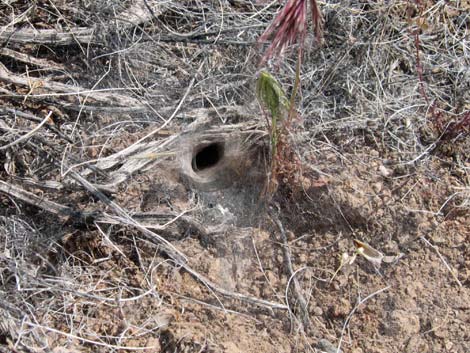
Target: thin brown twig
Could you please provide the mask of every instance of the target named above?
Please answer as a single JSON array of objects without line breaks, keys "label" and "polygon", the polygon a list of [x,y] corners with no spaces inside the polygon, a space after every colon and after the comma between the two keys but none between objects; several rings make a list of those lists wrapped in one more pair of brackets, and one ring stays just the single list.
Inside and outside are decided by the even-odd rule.
[{"label": "thin brown twig", "polygon": [[283,225],[278,216],[271,212],[270,216],[271,218],[278,228],[280,234],[284,259],[284,263],[286,267],[287,273],[289,277],[289,282],[292,281],[293,285],[293,292],[298,302],[300,307],[301,315],[300,320],[304,327],[304,329],[311,329],[311,322],[309,317],[308,306],[307,302],[302,292],[303,291],[298,280],[295,276],[296,273],[293,268],[292,263],[290,250],[287,237],[286,232]]}]

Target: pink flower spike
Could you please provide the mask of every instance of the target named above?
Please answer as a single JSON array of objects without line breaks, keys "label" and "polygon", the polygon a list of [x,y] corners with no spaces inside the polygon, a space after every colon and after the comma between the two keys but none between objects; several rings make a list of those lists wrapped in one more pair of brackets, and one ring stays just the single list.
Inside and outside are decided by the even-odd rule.
[{"label": "pink flower spike", "polygon": [[[274,56],[280,57],[286,48],[297,42],[301,45],[299,49],[301,51],[304,44],[307,26],[306,22],[307,4],[308,0],[288,0],[285,6],[276,16],[273,21],[259,39],[259,43],[265,42],[272,38],[271,43],[266,50],[261,60],[261,65]],[[318,41],[321,39],[321,13],[315,0],[310,0],[312,19],[315,35]]]},{"label": "pink flower spike", "polygon": [[312,19],[314,29],[314,33],[317,40],[318,41],[320,42],[322,37],[323,30],[322,21],[322,16],[320,10],[316,1],[314,0],[310,0],[311,7]]}]

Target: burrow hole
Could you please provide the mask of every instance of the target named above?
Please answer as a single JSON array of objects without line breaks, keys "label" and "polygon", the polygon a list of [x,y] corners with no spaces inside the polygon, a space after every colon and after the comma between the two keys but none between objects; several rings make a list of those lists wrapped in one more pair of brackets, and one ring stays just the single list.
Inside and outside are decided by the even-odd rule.
[{"label": "burrow hole", "polygon": [[203,148],[199,149],[197,153],[193,156],[192,163],[192,168],[195,172],[199,172],[212,167],[216,165],[222,158],[224,154],[224,144],[217,142],[218,143],[213,143],[203,147]]}]

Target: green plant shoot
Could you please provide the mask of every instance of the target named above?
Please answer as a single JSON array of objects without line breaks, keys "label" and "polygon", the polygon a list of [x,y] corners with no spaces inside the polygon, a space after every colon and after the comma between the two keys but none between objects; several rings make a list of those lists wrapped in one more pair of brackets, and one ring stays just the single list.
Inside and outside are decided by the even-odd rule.
[{"label": "green plant shoot", "polygon": [[271,115],[271,129],[270,134],[273,152],[273,156],[275,155],[278,138],[278,123],[282,122],[290,111],[290,102],[278,81],[267,71],[261,71],[258,78],[256,90],[258,101],[263,108],[268,110]]}]

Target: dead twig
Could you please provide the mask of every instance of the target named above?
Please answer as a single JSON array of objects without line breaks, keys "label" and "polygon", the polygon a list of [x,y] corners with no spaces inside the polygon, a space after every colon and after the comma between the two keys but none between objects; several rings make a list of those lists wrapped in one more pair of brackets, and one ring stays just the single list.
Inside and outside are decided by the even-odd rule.
[{"label": "dead twig", "polygon": [[40,68],[44,70],[60,70],[65,71],[65,66],[47,59],[37,58],[27,54],[23,53],[7,48],[0,48],[0,55],[5,56],[24,63],[33,65]]},{"label": "dead twig", "polygon": [[115,350],[136,351],[146,351],[158,348],[155,346],[136,347],[128,346],[124,346],[111,344],[95,340],[89,339],[73,334],[69,333],[46,326],[27,321],[28,322],[24,322],[24,325],[31,327],[40,329],[41,331],[45,331],[50,333],[54,333],[65,337],[85,343],[91,344]]},{"label": "dead twig", "polygon": [[62,205],[38,196],[15,185],[8,183],[4,181],[0,180],[0,192],[20,200],[26,203],[34,206],[44,210],[57,216],[61,217],[65,216],[80,219],[88,219],[95,216],[91,213],[78,211],[70,207]]},{"label": "dead twig", "polygon": [[[76,44],[91,44],[95,35],[98,31],[96,27],[71,27],[66,31],[54,29],[16,28],[11,28],[11,24],[7,26],[0,27],[0,43],[37,44],[62,46]],[[116,16],[116,28],[120,30],[126,29],[140,25],[152,19],[152,15],[147,11],[147,7],[139,0],[127,9]],[[158,1],[152,1],[152,5],[148,5],[154,15],[159,14],[160,5]],[[99,33],[108,30],[112,27],[113,23],[106,23],[103,28],[99,29]]]},{"label": "dead twig", "polygon": [[[292,290],[300,307],[301,315],[300,320],[304,328],[307,329],[311,328],[311,323],[310,321],[307,302],[302,292],[303,291],[297,278],[295,277],[296,273],[294,270],[292,265],[291,254],[285,229],[283,225],[278,216],[271,212],[271,218],[278,228],[280,235],[282,245],[282,249],[284,258],[284,262],[287,272],[289,276],[289,283],[292,282],[293,286]],[[286,300],[288,303],[288,298],[286,294]],[[289,288],[286,288],[286,292],[287,292]],[[290,308],[289,311],[292,312]]]},{"label": "dead twig", "polygon": [[343,325],[339,342],[338,341],[338,346],[336,350],[336,353],[340,353],[341,351],[341,346],[343,339],[344,333],[352,317],[359,307],[370,299],[379,294],[389,289],[392,286],[387,286],[376,291],[367,296],[363,299],[358,301],[357,305],[353,308],[347,317]]},{"label": "dead twig", "polygon": [[[148,103],[126,95],[123,95],[111,92],[116,89],[96,90],[90,90],[82,87],[72,86],[61,83],[39,78],[29,77],[30,78],[17,75],[8,70],[4,65],[0,63],[0,81],[11,84],[29,87],[35,87],[35,93],[28,94],[28,97],[35,98],[42,98],[47,97],[52,98],[68,96],[76,96],[78,100],[77,107],[83,110],[100,111],[98,110],[110,111],[114,110],[122,112],[143,112],[148,110]],[[65,106],[74,106],[70,102],[62,101],[61,104]],[[92,101],[97,105],[85,105],[85,101]],[[13,94],[15,96],[24,98],[25,95]],[[129,91],[129,88],[124,89]]]},{"label": "dead twig", "polygon": [[0,43],[11,42],[9,43],[30,44],[55,45],[69,45],[77,43],[83,44],[87,44],[91,43],[96,29],[84,27],[77,27],[65,32],[54,29],[45,29],[39,30],[30,28],[12,29],[0,27]]},{"label": "dead twig", "polygon": [[460,281],[454,271],[450,266],[442,255],[439,251],[438,247],[434,245],[423,236],[420,237],[420,238],[423,242],[429,246],[434,250],[435,250],[440,259],[448,271],[449,271],[453,278],[455,280],[459,287],[463,287],[462,283]]},{"label": "dead twig", "polygon": [[[0,107],[0,114],[9,114],[14,116],[15,117],[20,117],[31,121],[40,122],[42,121],[42,119],[30,113],[24,112],[16,109],[5,107]],[[50,130],[57,134],[60,137],[70,143],[73,143],[73,139],[72,141],[68,136],[63,133],[57,128],[54,126],[50,124],[46,124],[45,127]]]},{"label": "dead twig", "polygon": [[0,146],[0,150],[4,150],[20,143],[27,140],[35,134],[43,125],[47,123],[50,118],[51,114],[52,116],[52,111],[50,111],[47,115],[37,126],[27,133],[19,138],[6,145],[2,146]]}]

